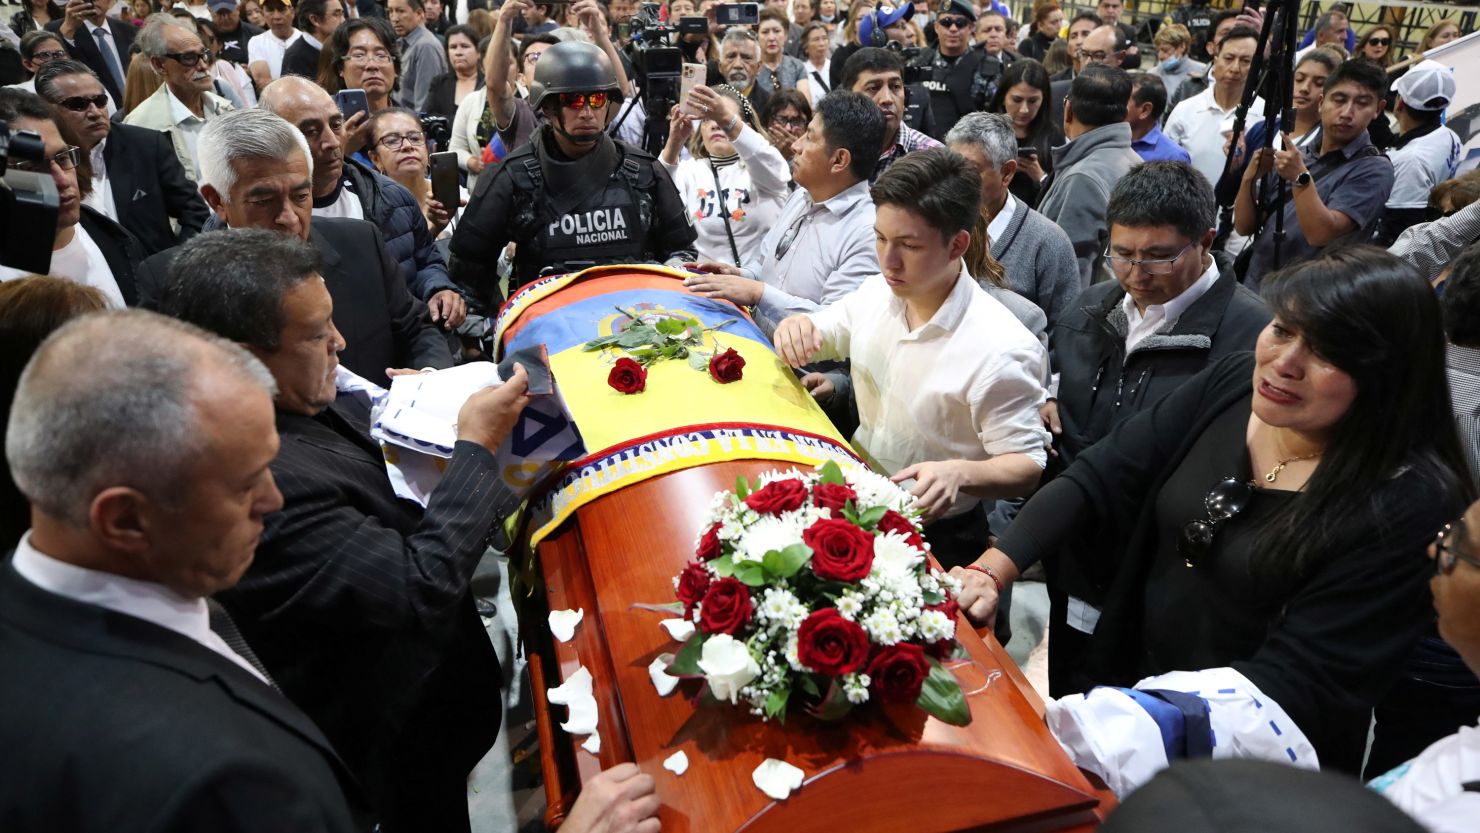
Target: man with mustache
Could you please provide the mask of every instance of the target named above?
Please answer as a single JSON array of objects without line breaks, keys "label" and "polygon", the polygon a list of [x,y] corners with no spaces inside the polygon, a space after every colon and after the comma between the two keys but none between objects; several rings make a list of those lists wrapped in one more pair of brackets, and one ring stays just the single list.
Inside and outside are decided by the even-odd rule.
[{"label": "man with mustache", "polygon": [[211,55],[205,49],[193,26],[184,25],[171,15],[152,15],[136,38],[141,50],[164,82],[157,91],[126,116],[125,124],[155,129],[169,134],[177,157],[192,181],[198,182],[200,178],[198,148],[199,136],[208,121],[235,108],[228,100],[211,92],[214,80],[210,72]]}]

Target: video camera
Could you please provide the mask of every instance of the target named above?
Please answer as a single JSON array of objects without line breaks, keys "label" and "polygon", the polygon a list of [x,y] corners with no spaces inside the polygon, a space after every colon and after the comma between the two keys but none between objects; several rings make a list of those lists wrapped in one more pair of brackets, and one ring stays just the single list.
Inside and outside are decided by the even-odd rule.
[{"label": "video camera", "polygon": [[709,33],[708,19],[702,15],[681,17],[676,24],[659,20],[660,6],[656,3],[643,3],[631,22],[633,63],[639,78],[642,104],[647,115],[644,142],[645,148],[657,155],[667,140],[667,114],[678,101],[683,63],[683,52],[675,43],[675,35],[699,35],[707,37]]},{"label": "video camera", "polygon": [[14,169],[14,162],[23,160],[39,166],[47,163],[44,145],[38,134],[28,131],[11,132],[6,124],[0,121],[0,265],[27,272],[43,275],[49,273],[53,244],[56,235],[59,201],[55,183],[49,175]]}]

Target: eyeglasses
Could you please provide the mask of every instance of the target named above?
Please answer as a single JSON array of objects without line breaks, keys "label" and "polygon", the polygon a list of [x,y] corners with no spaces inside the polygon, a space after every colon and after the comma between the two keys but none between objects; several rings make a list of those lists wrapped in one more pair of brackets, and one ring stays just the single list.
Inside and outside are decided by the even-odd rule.
[{"label": "eyeglasses", "polygon": [[775,261],[783,259],[794,243],[802,228],[811,217],[813,213],[809,211],[793,222],[778,243],[775,252]]},{"label": "eyeglasses", "polygon": [[808,125],[808,120],[800,116],[774,116],[771,121],[772,126],[779,126],[787,128],[804,128]]},{"label": "eyeglasses", "polygon": [[524,59],[524,63],[530,65],[536,64],[539,60],[543,50],[537,51],[526,53]]},{"label": "eyeglasses", "polygon": [[608,93],[603,91],[584,93],[561,93],[559,97],[560,105],[564,108],[580,110],[588,106],[598,110],[606,107],[608,100]]},{"label": "eyeglasses", "polygon": [[1214,485],[1204,497],[1204,505],[1207,516],[1206,520],[1193,520],[1184,527],[1178,550],[1188,568],[1193,567],[1209,550],[1218,531],[1223,524],[1246,509],[1255,493],[1251,481],[1228,477]]},{"label": "eyeglasses", "polygon": [[212,53],[208,50],[202,50],[197,52],[179,53],[164,53],[161,57],[173,59],[186,67],[193,67],[203,61],[208,64],[212,61]]},{"label": "eyeglasses", "polygon": [[390,53],[382,48],[378,50],[351,50],[348,54],[349,61],[358,65],[391,64],[392,60]]},{"label": "eyeglasses", "polygon": [[376,141],[377,145],[390,151],[397,151],[405,144],[415,147],[422,147],[426,140],[425,134],[421,132],[409,132],[404,134],[393,133],[385,135]]},{"label": "eyeglasses", "polygon": [[68,59],[69,53],[64,50],[58,50],[56,51],[39,51],[34,53],[30,56],[30,60],[35,63],[44,63],[56,60]]},{"label": "eyeglasses", "polygon": [[1374,37],[1367,40],[1367,45],[1387,46],[1391,44],[1391,38],[1380,38]]},{"label": "eyeglasses", "polygon": [[937,24],[943,28],[952,30],[961,29],[966,29],[971,27],[971,22],[963,17],[938,17]]},{"label": "eyeglasses", "polygon": [[1436,536],[1434,543],[1436,575],[1449,575],[1454,571],[1459,561],[1463,561],[1476,568],[1480,568],[1480,558],[1458,550],[1456,544],[1467,538],[1467,528],[1463,515],[1453,522],[1444,526]]},{"label": "eyeglasses", "polygon": [[1089,61],[1095,63],[1104,63],[1113,59],[1118,60],[1118,56],[1122,53],[1119,51],[1096,51],[1092,52],[1081,50],[1081,55]]},{"label": "eyeglasses", "polygon": [[1166,275],[1172,273],[1174,264],[1190,250],[1194,244],[1190,243],[1174,257],[1162,259],[1133,259],[1112,255],[1109,249],[1105,250],[1104,255],[1112,270],[1120,276],[1128,275],[1134,267],[1139,266],[1145,275]]},{"label": "eyeglasses", "polygon": [[81,113],[86,111],[91,107],[95,107],[100,110],[106,111],[109,103],[109,98],[105,93],[90,97],[82,96],[72,96],[53,103],[68,110]]},{"label": "eyeglasses", "polygon": [[13,159],[10,166],[14,170],[50,175],[52,164],[63,171],[75,169],[80,162],[80,147],[70,146],[41,163],[31,160]]}]

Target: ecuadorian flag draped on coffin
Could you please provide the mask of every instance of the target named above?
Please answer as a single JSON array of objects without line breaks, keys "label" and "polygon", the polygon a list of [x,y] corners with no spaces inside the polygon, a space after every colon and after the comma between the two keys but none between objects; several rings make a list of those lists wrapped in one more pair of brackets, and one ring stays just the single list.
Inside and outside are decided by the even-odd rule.
[{"label": "ecuadorian flag draped on coffin", "polygon": [[[762,459],[810,467],[831,460],[859,466],[858,458],[748,316],[731,304],[698,296],[682,286],[686,274],[658,266],[601,266],[573,274],[549,277],[527,285],[506,303],[495,323],[495,341],[502,356],[544,345],[556,385],[585,445],[587,455],[570,463],[543,494],[532,496],[533,547],[582,505],[631,484],[669,472],[720,461]],[[652,323],[664,318],[699,322],[707,331],[700,351],[706,354],[733,348],[746,360],[742,380],[722,385],[684,360],[663,360],[649,367],[645,391],[623,395],[606,383],[615,360],[628,355],[620,349],[586,350],[583,345],[596,338],[621,334],[634,317]]]}]

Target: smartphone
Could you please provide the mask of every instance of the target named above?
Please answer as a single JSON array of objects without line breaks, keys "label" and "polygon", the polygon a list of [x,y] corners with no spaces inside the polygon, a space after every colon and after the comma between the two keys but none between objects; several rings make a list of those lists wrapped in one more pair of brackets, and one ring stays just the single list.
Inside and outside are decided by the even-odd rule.
[{"label": "smartphone", "polygon": [[722,26],[748,26],[757,25],[759,20],[759,4],[752,2],[744,3],[729,3],[716,6],[716,23]]},{"label": "smartphone", "polygon": [[432,197],[440,202],[450,215],[455,215],[459,207],[460,199],[460,173],[456,152],[436,152],[429,157],[431,173]]},{"label": "smartphone", "polygon": [[346,120],[361,112],[368,112],[368,100],[364,89],[345,89],[336,94],[334,98],[340,111],[344,116]]},{"label": "smartphone", "polygon": [[1038,154],[1036,150],[1030,147],[1026,147],[1017,149],[1017,154],[1019,157],[1036,158]]},{"label": "smartphone", "polygon": [[703,85],[706,78],[707,69],[706,65],[686,63],[682,65],[680,80],[680,88],[678,104],[680,111],[690,115],[695,115],[688,107],[688,101],[690,94],[695,87]]}]

